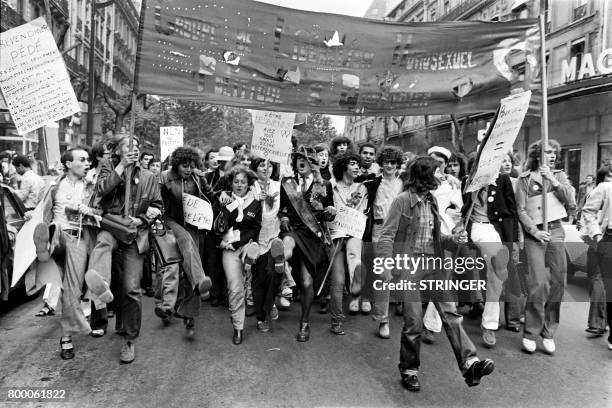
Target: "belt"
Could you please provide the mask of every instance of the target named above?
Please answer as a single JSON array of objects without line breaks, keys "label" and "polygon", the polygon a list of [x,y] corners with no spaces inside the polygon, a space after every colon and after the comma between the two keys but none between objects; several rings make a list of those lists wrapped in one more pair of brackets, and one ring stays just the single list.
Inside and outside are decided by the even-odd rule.
[{"label": "belt", "polygon": [[476,224],[493,224],[489,221],[474,221],[471,223]]},{"label": "belt", "polygon": [[384,223],[384,219],[375,219],[374,222],[375,225],[382,225]]},{"label": "belt", "polygon": [[81,230],[77,229],[64,229],[63,232],[69,235],[74,237],[78,237],[81,232]]},{"label": "belt", "polygon": [[[559,227],[561,226],[561,222],[560,220],[556,220],[548,223],[548,227]],[[540,224],[536,225],[536,227],[541,230],[543,229],[543,224]]]}]

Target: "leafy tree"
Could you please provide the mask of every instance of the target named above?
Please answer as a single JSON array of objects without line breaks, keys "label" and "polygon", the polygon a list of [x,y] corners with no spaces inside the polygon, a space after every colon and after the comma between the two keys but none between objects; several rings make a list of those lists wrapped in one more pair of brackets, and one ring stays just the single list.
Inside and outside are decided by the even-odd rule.
[{"label": "leafy tree", "polygon": [[325,115],[317,113],[312,114],[308,114],[305,124],[294,131],[294,134],[297,139],[299,145],[314,145],[320,143],[329,143],[331,139],[338,135],[338,134],[329,117]]}]

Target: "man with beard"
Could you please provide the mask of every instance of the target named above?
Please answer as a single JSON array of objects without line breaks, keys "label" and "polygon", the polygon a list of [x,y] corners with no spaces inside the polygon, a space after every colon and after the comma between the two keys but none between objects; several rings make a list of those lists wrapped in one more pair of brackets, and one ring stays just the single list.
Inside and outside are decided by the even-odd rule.
[{"label": "man with beard", "polygon": [[283,240],[285,260],[289,261],[300,278],[302,310],[297,341],[302,342],[308,341],[310,336],[309,317],[310,310],[314,297],[315,289],[320,287],[328,260],[326,250],[329,240],[323,226],[324,222],[332,220],[336,214],[333,205],[333,192],[329,182],[321,178],[315,150],[311,148],[301,147],[292,156],[292,162],[296,178],[286,177],[281,180],[281,197],[279,214],[281,225],[281,232],[280,236]]}]

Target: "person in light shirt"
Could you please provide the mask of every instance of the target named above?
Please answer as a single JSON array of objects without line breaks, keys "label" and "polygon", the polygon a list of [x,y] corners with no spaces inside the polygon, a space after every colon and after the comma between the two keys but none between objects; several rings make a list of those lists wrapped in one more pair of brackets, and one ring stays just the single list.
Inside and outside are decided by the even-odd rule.
[{"label": "person in light shirt", "polygon": [[42,198],[43,193],[45,186],[44,180],[31,169],[31,162],[27,156],[19,155],[13,159],[13,164],[20,177],[19,188],[16,192],[18,197],[22,200],[26,210],[33,210]]}]

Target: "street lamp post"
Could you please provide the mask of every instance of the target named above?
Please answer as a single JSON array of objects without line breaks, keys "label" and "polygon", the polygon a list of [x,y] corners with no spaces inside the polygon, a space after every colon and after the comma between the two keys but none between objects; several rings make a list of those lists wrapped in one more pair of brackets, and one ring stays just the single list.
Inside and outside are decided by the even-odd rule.
[{"label": "street lamp post", "polygon": [[88,102],[87,129],[86,146],[92,146],[93,142],[94,105],[95,93],[95,42],[96,38],[95,33],[95,16],[96,10],[101,9],[113,4],[114,0],[98,3],[92,0],[92,4],[90,20],[90,42],[89,69]]}]

